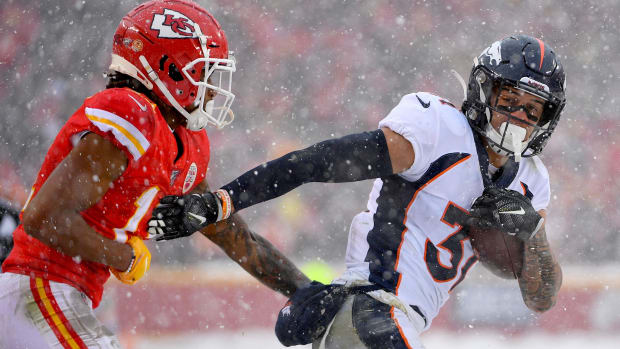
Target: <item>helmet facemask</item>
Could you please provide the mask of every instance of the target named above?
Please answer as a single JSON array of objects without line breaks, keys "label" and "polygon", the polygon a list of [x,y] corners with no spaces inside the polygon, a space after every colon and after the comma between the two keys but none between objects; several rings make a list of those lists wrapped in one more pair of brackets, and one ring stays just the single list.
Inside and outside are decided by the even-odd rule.
[{"label": "helmet facemask", "polygon": [[[181,71],[193,86],[198,86],[197,96],[191,107],[195,109],[186,115],[182,113],[188,120],[187,127],[192,130],[202,129],[208,124],[214,125],[219,129],[231,123],[234,119],[234,114],[230,108],[235,96],[231,91],[232,85],[232,73],[236,70],[234,57],[229,56],[229,59],[223,59],[209,58],[209,53],[207,49],[206,58],[199,58],[187,64]],[[189,72],[199,67],[204,71],[200,80],[196,81]],[[206,101],[210,89],[216,95],[211,99]]]},{"label": "helmet facemask", "polygon": [[[195,59],[184,66],[181,70],[186,79],[193,85],[197,87],[196,99],[189,106],[195,108],[191,113],[181,106],[157,74],[151,67],[145,57],[140,55],[140,61],[155,84],[173,107],[187,119],[187,128],[195,131],[200,130],[211,124],[220,129],[233,121],[234,115],[230,108],[235,96],[231,91],[232,83],[232,74],[236,69],[235,60],[231,55],[229,59],[211,58],[210,51],[206,46],[208,38],[200,33],[200,28],[196,24],[195,29],[203,53],[203,57]],[[213,100],[206,101],[208,88],[217,93]],[[190,72],[205,71],[197,82]],[[215,82],[208,80],[212,77],[216,78]]]},{"label": "helmet facemask", "polygon": [[[511,156],[518,162],[521,157],[529,157],[539,154],[554,130],[557,124],[563,104],[559,105],[557,100],[551,94],[544,90],[544,84],[542,89],[532,87],[533,82],[528,78],[524,77],[519,81],[514,82],[500,77],[482,65],[477,64],[477,58],[469,81],[465,112],[473,128],[487,139],[489,147],[500,156]],[[530,112],[526,110],[525,106],[504,106],[499,104],[500,92],[510,87],[541,99],[544,101],[542,114],[539,118],[532,116]],[[498,130],[492,126],[492,118],[500,116],[507,118],[500,126]],[[528,116],[526,121],[511,114],[522,109]],[[526,135],[526,127],[534,128],[528,138],[524,139]]]}]

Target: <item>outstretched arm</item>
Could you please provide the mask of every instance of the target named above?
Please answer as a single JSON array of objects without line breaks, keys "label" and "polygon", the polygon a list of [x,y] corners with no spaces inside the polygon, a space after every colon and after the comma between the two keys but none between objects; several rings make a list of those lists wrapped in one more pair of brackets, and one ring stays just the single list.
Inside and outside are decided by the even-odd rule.
[{"label": "outstretched arm", "polygon": [[[551,250],[547,239],[544,225],[538,233],[525,243],[524,260],[524,265],[518,280],[524,302],[528,308],[537,312],[543,312],[552,308],[555,304],[557,300],[557,295],[561,286],[562,280],[562,271]],[[541,210],[539,214],[544,217],[546,216],[545,211]]]},{"label": "outstretched arm", "polygon": [[317,143],[305,149],[294,151],[279,158],[256,167],[240,176],[230,183],[222,187],[230,196],[233,207],[235,211],[278,197],[303,184],[313,182],[350,182],[382,177],[403,171],[413,165],[414,155],[412,146],[405,138],[387,128],[350,135]]},{"label": "outstretched arm", "polygon": [[258,234],[251,231],[241,217],[234,215],[228,219],[202,229],[201,233],[215,243],[233,260],[249,273],[265,285],[289,298],[298,288],[308,285],[311,281],[286,257],[268,241]]},{"label": "outstretched arm", "polygon": [[415,157],[412,145],[402,136],[385,127],[376,131],[354,134],[318,143],[305,149],[292,152],[282,157],[258,166],[244,174],[214,193],[210,191],[182,196],[167,196],[162,199],[159,206],[153,211],[153,217],[149,222],[149,231],[160,239],[173,239],[190,235],[208,225],[228,218],[233,212],[280,196],[305,183],[314,182],[349,182],[382,177],[401,172],[412,166]]},{"label": "outstretched arm", "polygon": [[[299,288],[309,284],[310,280],[286,257],[267,240],[258,234],[251,231],[243,219],[236,214],[227,219],[201,229],[201,233],[220,247],[228,256],[259,281],[272,289],[289,297]],[[207,182],[203,180],[194,191],[199,192],[204,192],[209,190]]]}]

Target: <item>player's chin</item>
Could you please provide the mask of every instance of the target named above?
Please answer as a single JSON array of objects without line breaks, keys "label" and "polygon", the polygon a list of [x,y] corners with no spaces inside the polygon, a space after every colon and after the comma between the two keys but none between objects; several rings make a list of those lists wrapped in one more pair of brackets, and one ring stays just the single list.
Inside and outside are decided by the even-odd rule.
[{"label": "player's chin", "polygon": [[187,112],[191,114],[193,112],[198,109],[198,105],[199,104],[195,103],[193,104],[192,104],[184,108]]}]

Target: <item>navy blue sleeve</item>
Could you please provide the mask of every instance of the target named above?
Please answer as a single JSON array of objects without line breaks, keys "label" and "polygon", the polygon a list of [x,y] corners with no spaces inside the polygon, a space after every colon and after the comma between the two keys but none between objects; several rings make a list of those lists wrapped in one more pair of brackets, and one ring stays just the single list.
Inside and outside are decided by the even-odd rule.
[{"label": "navy blue sleeve", "polygon": [[242,175],[222,188],[230,194],[233,206],[236,211],[280,196],[303,184],[311,182],[351,182],[381,177],[392,174],[392,166],[385,137],[381,129],[376,131],[354,134],[317,143],[305,149],[291,152],[279,158],[258,166]]}]

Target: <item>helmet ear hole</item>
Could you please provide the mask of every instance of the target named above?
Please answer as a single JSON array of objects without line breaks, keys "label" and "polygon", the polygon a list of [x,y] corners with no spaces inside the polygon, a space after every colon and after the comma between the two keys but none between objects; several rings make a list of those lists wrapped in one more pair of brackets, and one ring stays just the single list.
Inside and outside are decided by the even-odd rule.
[{"label": "helmet ear hole", "polygon": [[177,82],[179,82],[183,80],[184,79],[182,75],[174,63],[171,63],[168,68],[168,74],[170,77],[172,79]]},{"label": "helmet ear hole", "polygon": [[165,63],[168,58],[168,56],[167,55],[163,55],[160,60],[159,63],[159,69],[162,71],[166,70],[165,69],[164,63]]}]

